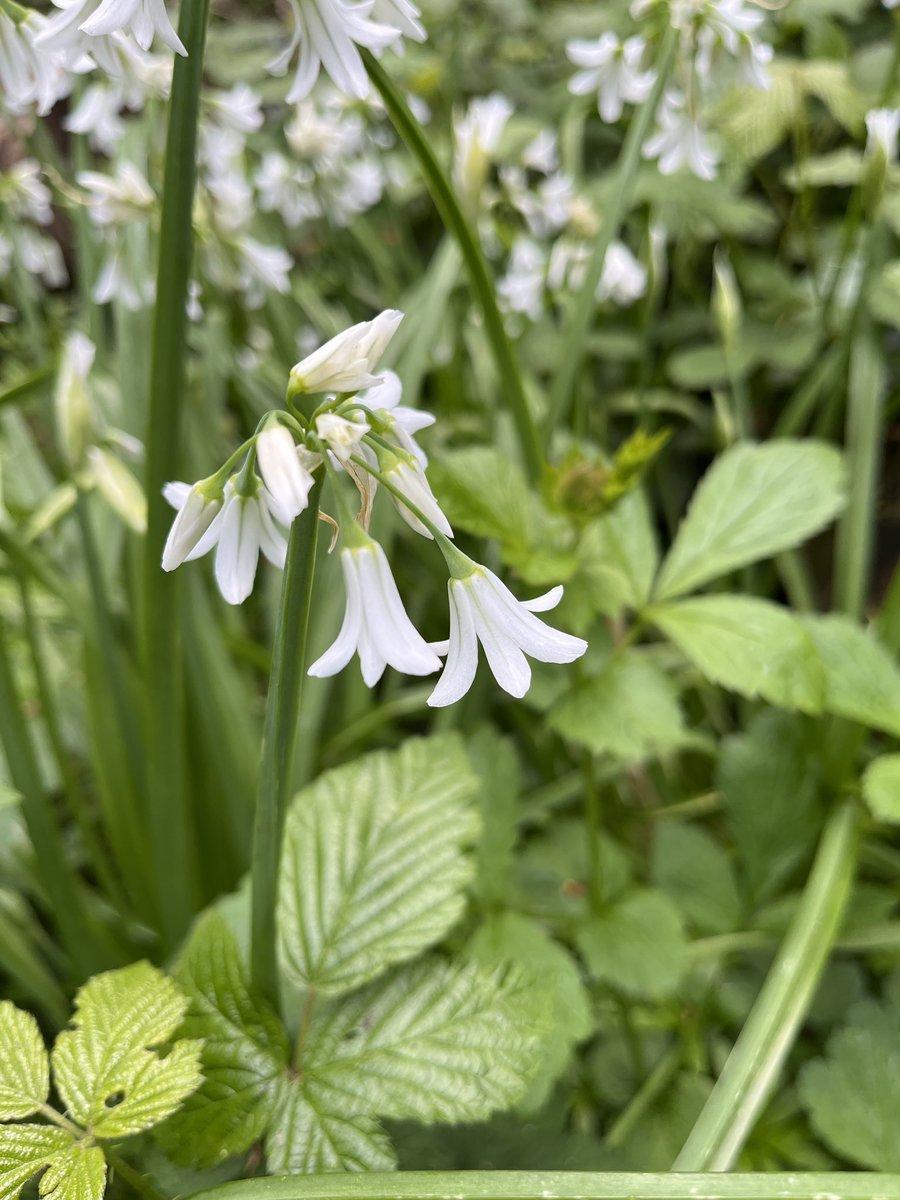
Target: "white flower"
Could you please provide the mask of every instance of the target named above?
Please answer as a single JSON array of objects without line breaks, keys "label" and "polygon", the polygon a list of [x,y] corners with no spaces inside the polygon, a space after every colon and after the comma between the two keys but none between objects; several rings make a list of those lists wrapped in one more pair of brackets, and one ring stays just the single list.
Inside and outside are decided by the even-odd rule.
[{"label": "white flower", "polygon": [[325,677],[334,675],[348,664],[354,653],[358,653],[363,680],[370,688],[380,679],[387,664],[406,674],[421,676],[440,669],[440,661],[412,624],[404,608],[383,549],[377,542],[367,539],[362,544],[341,550],[341,563],[346,589],[346,608],[343,622],[335,642],[308,670],[310,676]]},{"label": "white flower", "polygon": [[51,223],[53,216],[51,205],[53,195],[41,178],[41,167],[36,159],[26,158],[14,163],[0,180],[4,203],[8,215],[15,219],[26,219],[40,225],[47,225]]},{"label": "white flower", "polygon": [[204,98],[219,122],[227,128],[245,134],[255,132],[262,127],[264,120],[260,97],[246,83],[237,83],[229,91],[216,91],[206,94]]},{"label": "white flower", "polygon": [[535,136],[522,153],[522,163],[527,167],[545,174],[551,174],[559,168],[559,158],[557,137],[554,131],[550,129],[544,129]]},{"label": "white flower", "polygon": [[547,268],[546,252],[535,242],[525,237],[517,239],[514,244],[507,272],[498,285],[498,295],[507,311],[524,314],[534,321],[539,320],[543,314],[545,281]]},{"label": "white flower", "polygon": [[290,387],[293,393],[354,392],[378,382],[378,377],[372,373],[404,315],[397,310],[385,310],[372,320],[354,325],[336,336],[295,365],[290,372]]},{"label": "white flower", "polygon": [[46,19],[40,13],[32,12],[16,23],[6,12],[0,10],[0,95],[3,105],[12,113],[26,112],[33,103],[39,116],[46,115],[58,100],[69,93],[71,83],[61,55],[36,48],[34,43],[44,26]]},{"label": "white flower", "polygon": [[376,384],[359,394],[358,400],[382,419],[390,423],[391,432],[401,447],[416,458],[424,469],[427,465],[427,456],[415,440],[415,434],[435,423],[436,419],[432,414],[400,404],[402,393],[401,381],[395,372],[387,369]]},{"label": "white flower", "polygon": [[96,350],[94,343],[83,333],[76,331],[69,334],[64,344],[54,397],[55,416],[61,445],[68,462],[76,467],[80,466],[91,430],[91,404],[88,386],[88,380],[94,361]]},{"label": "white flower", "polygon": [[685,96],[674,90],[668,90],[665,95],[656,115],[658,129],[644,144],[642,153],[645,158],[658,158],[659,171],[665,175],[673,174],[684,166],[701,179],[710,180],[716,177],[719,158],[699,124],[688,111]]},{"label": "white flower", "polygon": [[204,479],[192,485],[177,481],[167,483],[163,489],[164,498],[177,512],[163,551],[162,566],[164,570],[171,571],[196,555],[197,546],[222,507],[223,499],[221,491],[217,491],[212,479]]},{"label": "white flower", "polygon": [[358,420],[353,420],[335,413],[327,412],[316,417],[316,432],[341,465],[346,465],[350,457],[359,450],[361,440],[365,434],[369,432],[370,427],[360,413]]},{"label": "white flower", "polygon": [[[388,465],[383,466],[384,472],[401,492],[448,538],[453,538],[453,531],[446,517],[441,510],[420,464],[416,461],[407,461],[397,457]],[[391,497],[398,511],[410,528],[433,541],[433,534],[395,494],[391,492]]]},{"label": "white flower", "polygon": [[544,662],[569,663],[585,653],[588,645],[584,640],[555,630],[532,614],[554,608],[562,596],[563,590],[560,586],[531,601],[519,602],[489,568],[474,564],[472,573],[464,578],[452,578],[449,583],[450,609],[450,636],[448,644],[434,647],[447,658],[444,670],[427,703],[433,707],[443,707],[456,702],[468,691],[475,677],[478,655],[478,641],[482,644],[491,670],[500,687],[514,697],[523,697],[531,684],[531,670],[525,654]]},{"label": "white flower", "polygon": [[29,273],[40,276],[49,287],[61,287],[67,282],[68,276],[60,245],[53,239],[42,235],[36,230],[26,226],[18,229],[14,238],[17,256],[22,265]]},{"label": "white flower", "polygon": [[400,35],[411,38],[416,41],[421,42],[426,40],[426,32],[420,21],[421,11],[409,0],[374,0],[372,15],[375,19],[397,29]]},{"label": "white flower", "polygon": [[127,161],[117,164],[115,176],[93,171],[81,171],[76,176],[77,183],[88,192],[85,202],[95,225],[120,224],[130,222],[137,218],[144,218],[156,199],[154,192],[145,178],[134,164]]},{"label": "white flower", "polygon": [[240,236],[235,243],[239,258],[238,275],[238,285],[244,294],[248,307],[259,308],[264,304],[267,290],[287,295],[290,291],[290,275],[294,265],[291,255],[283,246],[265,245],[248,236]]},{"label": "white flower", "polygon": [[621,241],[612,241],[607,250],[602,275],[596,293],[597,300],[611,299],[617,304],[625,306],[633,303],[645,294],[647,281],[647,270]]},{"label": "white flower", "polygon": [[122,100],[120,90],[93,83],[83,93],[78,103],[69,113],[62,124],[66,130],[88,137],[91,148],[108,155],[114,154],[124,133],[125,125],[121,116]]},{"label": "white flower", "polygon": [[321,456],[296,444],[290,431],[281,423],[271,422],[256,438],[256,454],[260,473],[276,507],[278,518],[285,525],[290,525],[294,518],[307,507],[309,494],[314,482],[313,470],[321,463]]},{"label": "white flower", "polygon": [[90,42],[78,37],[79,32],[89,39],[99,39],[123,31],[129,31],[143,50],[147,51],[156,35],[171,49],[184,56],[188,54],[171,23],[166,12],[164,0],[59,0],[53,0],[61,12],[51,17],[36,43],[46,48],[69,52],[94,52]]},{"label": "white flower", "polygon": [[868,139],[865,154],[870,155],[882,150],[889,163],[897,161],[898,153],[897,149],[898,133],[900,133],[900,109],[881,108],[869,111],[865,118]]},{"label": "white flower", "polygon": [[651,70],[642,70],[641,65],[646,49],[646,42],[639,36],[631,37],[621,44],[615,35],[608,32],[595,41],[573,40],[566,44],[566,53],[571,62],[582,69],[574,75],[569,84],[569,91],[579,95],[597,92],[599,114],[605,122],[616,122],[621,116],[625,102],[641,104],[651,92],[656,74]]},{"label": "white flower", "polygon": [[454,156],[452,172],[454,186],[467,203],[474,204],[477,200],[484,184],[491,159],[497,148],[505,126],[514,110],[510,101],[496,92],[488,97],[473,99],[463,117],[454,120]]},{"label": "white flower", "polygon": [[351,4],[343,0],[290,0],[295,27],[288,46],[267,68],[275,74],[284,74],[298,47],[299,57],[296,75],[287,97],[288,104],[296,103],[308,95],[315,83],[322,66],[341,91],[357,99],[365,99],[369,90],[369,80],[357,46],[380,50],[395,42],[400,35],[399,29],[369,20],[374,0]]},{"label": "white flower", "polygon": [[147,274],[142,278],[136,278],[135,273],[128,268],[123,260],[120,243],[116,242],[111,245],[109,253],[99,271],[91,293],[92,300],[98,305],[116,301],[129,311],[137,311],[152,303],[155,295],[155,280],[152,275]]}]

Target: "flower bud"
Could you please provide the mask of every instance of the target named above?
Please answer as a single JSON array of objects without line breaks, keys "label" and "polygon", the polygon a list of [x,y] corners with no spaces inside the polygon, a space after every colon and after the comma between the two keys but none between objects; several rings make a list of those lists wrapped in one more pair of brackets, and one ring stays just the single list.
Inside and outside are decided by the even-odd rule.
[{"label": "flower bud", "polygon": [[294,518],[307,507],[309,493],[314,481],[313,471],[321,462],[321,456],[296,444],[290,430],[272,418],[256,439],[256,457],[260,473],[276,507],[278,518],[286,525],[290,525]]},{"label": "flower bud", "polygon": [[379,380],[373,372],[403,317],[399,310],[385,310],[372,320],[354,325],[336,336],[295,365],[291,370],[288,391],[291,396],[302,393],[351,393],[370,386]]}]

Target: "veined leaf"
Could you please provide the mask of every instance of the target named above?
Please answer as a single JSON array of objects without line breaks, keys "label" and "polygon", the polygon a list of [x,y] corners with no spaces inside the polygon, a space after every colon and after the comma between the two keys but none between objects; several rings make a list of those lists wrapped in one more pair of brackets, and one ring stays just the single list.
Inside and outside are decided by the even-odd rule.
[{"label": "veined leaf", "polygon": [[391,977],[333,1005],[332,1009],[313,1020],[300,1066],[322,1108],[330,1112],[373,1114],[391,1118],[447,1122],[480,1120],[519,1099],[540,1061],[541,1040],[548,1030],[548,996],[535,990],[532,979],[514,969],[488,969],[476,963],[453,964],[427,960],[395,972]]},{"label": "veined leaf", "polygon": [[862,791],[867,804],[875,817],[879,820],[893,824],[900,824],[900,753],[879,756],[870,763],[862,777]]},{"label": "veined leaf", "polygon": [[835,714],[900,737],[900,671],[889,653],[874,636],[847,617],[836,614],[818,616],[804,615],[797,617],[811,637],[824,667],[826,679],[826,709]]},{"label": "veined leaf", "polygon": [[102,1200],[106,1184],[106,1163],[102,1150],[96,1146],[88,1146],[80,1142],[72,1144],[52,1159],[40,1181],[39,1193],[43,1200]]},{"label": "veined leaf", "polygon": [[670,638],[706,678],[750,698],[760,696],[773,704],[814,714],[821,712],[826,693],[825,673],[811,637],[788,610],[764,600],[742,595],[707,595],[658,606],[649,614],[655,625]]},{"label": "veined leaf", "polygon": [[49,1089],[49,1061],[41,1033],[34,1017],[29,1013],[19,1009],[9,1001],[0,1001],[0,1120],[10,1120],[30,1116],[47,1100]]},{"label": "veined leaf", "polygon": [[0,1127],[0,1200],[16,1200],[23,1186],[39,1171],[50,1163],[55,1156],[66,1151],[73,1143],[72,1135],[66,1131],[52,1126],[33,1124],[19,1124]]},{"label": "veined leaf", "polygon": [[655,999],[669,996],[676,988],[686,963],[686,941],[679,911],[663,892],[649,889],[634,889],[600,915],[587,918],[576,930],[576,942],[592,975],[631,995]]},{"label": "veined leaf", "polygon": [[164,1058],[149,1048],[170,1040],[180,1022],[188,1003],[172,980],[144,961],[125,968],[100,974],[89,981],[77,992],[73,1029],[59,1034],[52,1052],[55,1082],[72,1118],[99,1137],[120,1137],[147,1129],[172,1113],[200,1082],[198,1042],[178,1041]]},{"label": "veined leaf", "polygon": [[280,1083],[289,1062],[289,1042],[279,1019],[266,1002],[252,994],[234,936],[222,915],[211,911],[200,919],[176,968],[176,977],[191,1003],[182,1029],[190,1036],[204,1039],[201,1060],[203,1083],[185,1102],[175,1122],[171,1122],[159,1133],[177,1160],[208,1166],[242,1152],[262,1136],[278,1108]]},{"label": "veined leaf", "polygon": [[367,1116],[352,1117],[316,1107],[316,1087],[290,1083],[285,1086],[282,1102],[276,1113],[266,1141],[267,1169],[274,1174],[304,1174],[343,1171],[393,1170],[396,1166],[396,1158],[388,1136],[374,1118]]},{"label": "veined leaf", "polygon": [[692,590],[725,573],[797,545],[828,524],[843,508],[845,501],[845,472],[839,451],[823,443],[782,439],[759,445],[741,442],[724,453],[711,467],[696,489],[687,514],[661,569],[655,592],[657,599],[670,598]]},{"label": "veined leaf", "polygon": [[279,945],[284,970],[298,984],[332,994],[349,990],[373,979],[390,965],[411,958],[439,940],[460,917],[464,904],[463,890],[473,876],[472,859],[463,851],[476,837],[480,822],[471,800],[479,787],[458,739],[443,737],[408,741],[397,753],[374,753],[322,776],[294,800],[287,818],[278,904]]}]

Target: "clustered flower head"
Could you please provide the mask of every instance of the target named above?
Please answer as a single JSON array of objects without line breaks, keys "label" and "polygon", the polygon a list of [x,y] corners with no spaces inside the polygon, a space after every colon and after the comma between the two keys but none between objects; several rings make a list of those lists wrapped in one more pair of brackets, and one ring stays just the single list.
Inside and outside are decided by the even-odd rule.
[{"label": "clustered flower head", "polygon": [[[290,524],[307,508],[318,476],[330,474],[339,519],[326,518],[339,530],[341,566],[347,595],[344,618],[335,642],[308,668],[312,676],[334,676],[357,654],[364,682],[373,687],[388,666],[416,677],[444,669],[428,703],[437,708],[456,702],[473,684],[480,642],[498,684],[512,696],[524,696],[532,676],[525,655],[547,662],[571,662],[585,653],[587,642],[552,628],[533,614],[554,607],[563,594],[561,586],[535,600],[520,603],[493,572],[464,555],[452,544],[453,531],[424,474],[427,459],[415,436],[435,418],[401,404],[401,384],[396,374],[377,367],[404,314],[387,310],[340,333],[297,363],[290,372],[285,409],[268,412],[254,433],[216,473],[193,484],[172,481],[163,492],[177,512],[163,552],[162,567],[168,571],[215,550],[215,578],[227,602],[239,605],[252,592],[260,553],[277,568],[285,564]],[[450,637],[445,643],[427,643],[407,615],[383,547],[369,534],[369,520],[378,487],[386,490],[409,528],[436,543],[449,567]],[[357,487],[359,511],[348,499],[345,480]]]}]

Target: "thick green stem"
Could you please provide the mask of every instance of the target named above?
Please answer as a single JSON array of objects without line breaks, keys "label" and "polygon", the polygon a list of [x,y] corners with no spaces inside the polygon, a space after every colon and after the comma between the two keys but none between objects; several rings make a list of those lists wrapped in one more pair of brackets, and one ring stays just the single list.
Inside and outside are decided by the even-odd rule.
[{"label": "thick green stem", "polygon": [[161,571],[161,554],[172,515],[161,493],[166,481],[178,478],[182,398],[184,389],[187,321],[186,306],[193,240],[192,216],[199,103],[209,0],[183,0],[178,30],[189,57],[176,58],[169,111],[155,309],[153,321],[146,482],[148,517],[143,584],[143,640],[147,725],[147,789],[154,876],[158,884],[157,903],[165,949],[173,949],[191,915],[189,816],[183,770],[183,673],[180,646],[179,580]]},{"label": "thick green stem", "polygon": [[508,338],[496,298],[493,280],[478,237],[465,215],[454,190],[421,128],[391,80],[371,53],[364,49],[363,56],[370,77],[381,95],[394,126],[416,159],[443,223],[459,244],[471,285],[482,312],[486,334],[497,366],[502,393],[515,425],[524,464],[532,481],[539,480],[544,458],[541,442],[529,407],[518,362]]},{"label": "thick green stem", "polygon": [[497,1171],[405,1172],[392,1173],[328,1174],[245,1180],[223,1184],[196,1195],[193,1200],[282,1200],[811,1200],[826,1195],[831,1200],[900,1200],[900,1175],[853,1173],[682,1174]]},{"label": "thick green stem", "polygon": [[320,477],[311,491],[307,510],[294,520],[290,533],[266,708],[253,841],[251,907],[251,969],[254,986],[273,1003],[278,1004],[275,910],[282,834],[291,779],[296,734],[303,682],[311,597],[315,571],[319,518],[319,500],[323,481]]},{"label": "thick green stem", "polygon": [[565,417],[571,400],[575,381],[585,355],[588,329],[596,307],[596,291],[601,279],[609,246],[618,234],[631,202],[641,159],[641,149],[647,137],[673,65],[677,43],[677,31],[670,26],[661,45],[656,66],[656,79],[649,97],[634,116],[624,141],[614,183],[609,192],[609,203],[602,217],[602,223],[584,281],[560,338],[557,371],[551,388],[545,432],[548,436]]},{"label": "thick green stem", "polygon": [[809,1007],[840,926],[853,879],[858,849],[859,823],[856,805],[846,804],[835,811],[825,829],[805,891],[768,976],[707,1103],[674,1164],[673,1171],[727,1171],[732,1167],[770,1092]]}]

